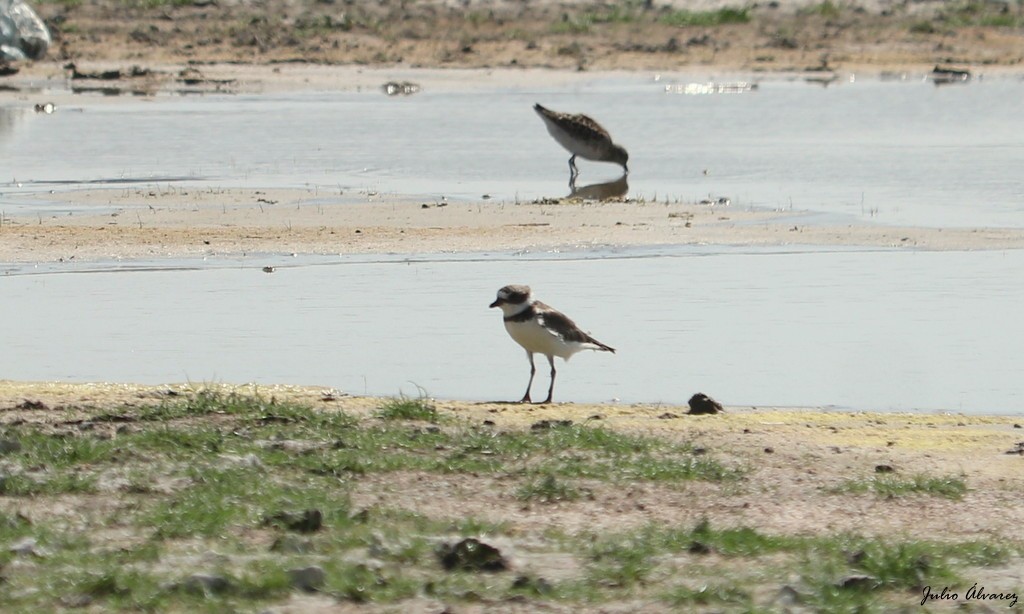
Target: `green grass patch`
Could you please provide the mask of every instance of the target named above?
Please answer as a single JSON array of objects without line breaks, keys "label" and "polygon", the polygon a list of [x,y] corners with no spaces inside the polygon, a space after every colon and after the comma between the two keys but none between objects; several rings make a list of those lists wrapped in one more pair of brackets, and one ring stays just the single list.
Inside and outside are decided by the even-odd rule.
[{"label": "green grass patch", "polygon": [[946,26],[955,28],[972,27],[1018,28],[1024,26],[1024,12],[1021,12],[1019,2],[1016,11],[1011,9],[1011,5],[1005,2],[990,0],[968,0],[960,2],[945,2],[937,15],[935,21]]},{"label": "green grass patch", "polygon": [[516,494],[517,498],[523,501],[533,501],[543,503],[553,503],[565,501],[574,501],[580,498],[582,494],[579,488],[564,480],[559,479],[550,473],[542,476],[530,479],[520,486]]},{"label": "green grass patch", "polygon": [[377,416],[386,420],[414,420],[432,422],[438,422],[438,413],[432,402],[424,396],[416,398],[411,398],[401,394],[398,398],[392,398],[385,402],[378,411]]},{"label": "green grass patch", "polygon": [[808,6],[798,9],[798,14],[805,15],[813,15],[831,19],[838,18],[842,13],[840,6],[830,0],[825,0],[817,4]]},{"label": "green grass patch", "polygon": [[883,475],[864,480],[851,480],[843,483],[833,489],[834,492],[864,493],[872,492],[881,497],[898,497],[917,494],[921,494],[946,498],[953,500],[960,500],[967,491],[966,481],[960,476],[948,476],[936,477],[923,474],[915,474],[907,477],[891,475]]},{"label": "green grass patch", "polygon": [[659,17],[659,22],[666,25],[680,27],[711,27],[732,24],[744,24],[750,22],[750,8],[725,8],[709,11],[693,11],[685,9],[673,10]]},{"label": "green grass patch", "polygon": [[[542,609],[549,603],[585,612],[623,601],[642,600],[677,610],[759,611],[765,586],[795,585],[801,604],[819,611],[883,611],[922,583],[954,583],[963,569],[999,565],[1020,554],[1013,545],[862,537],[780,535],[709,521],[683,526],[659,522],[628,530],[567,532],[559,521],[528,528],[516,513],[523,506],[576,500],[581,510],[608,490],[595,481],[619,487],[645,482],[658,484],[651,492],[680,491],[691,479],[715,482],[720,489],[747,488],[746,469],[731,467],[683,442],[616,431],[599,423],[540,422],[530,429],[475,425],[436,413],[424,399],[391,399],[369,417],[358,418],[323,406],[311,407],[254,395],[201,391],[150,407],[115,407],[93,412],[94,431],[55,436],[35,426],[7,426],[3,436],[22,445],[0,458],[0,546],[23,542],[19,549],[0,548],[3,583],[0,612],[35,612],[80,609],[94,611],[261,611],[287,602],[301,590],[290,585],[289,570],[316,564],[326,571],[322,593],[343,603],[371,603],[402,610],[403,600],[424,596],[458,605],[512,600],[526,609]],[[551,557],[567,573],[557,579],[540,575],[442,570],[437,546],[467,537],[491,543],[510,556]],[[400,471],[423,484],[406,500],[384,473]],[[455,511],[450,517],[436,517],[436,510],[463,506],[487,509],[486,519]],[[187,579],[198,572],[223,577],[224,585],[205,589]],[[867,584],[843,585],[848,576],[867,576]],[[124,424],[112,440],[95,435]],[[446,493],[454,493],[455,501],[433,501]],[[362,510],[352,507],[355,500],[369,501]],[[434,481],[451,485],[434,493]]]}]

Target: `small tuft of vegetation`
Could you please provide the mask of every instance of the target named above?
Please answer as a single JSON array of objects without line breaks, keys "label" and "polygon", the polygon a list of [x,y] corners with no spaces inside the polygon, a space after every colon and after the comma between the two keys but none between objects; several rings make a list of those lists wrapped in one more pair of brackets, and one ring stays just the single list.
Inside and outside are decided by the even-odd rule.
[{"label": "small tuft of vegetation", "polygon": [[438,413],[434,405],[429,399],[422,395],[416,398],[411,398],[401,394],[399,397],[390,399],[382,405],[377,415],[380,418],[387,420],[407,420],[433,422],[438,422]]},{"label": "small tuft of vegetation", "polygon": [[744,24],[750,21],[750,8],[733,8],[725,7],[720,9],[709,11],[694,11],[683,9],[673,10],[660,17],[659,21],[663,24],[678,27],[711,27],[732,24]]},{"label": "small tuft of vegetation", "polygon": [[575,501],[581,497],[581,491],[573,485],[550,474],[546,474],[541,477],[529,480],[518,489],[517,498],[523,501],[534,501],[542,503],[555,503],[565,501]]},{"label": "small tuft of vegetation", "polygon": [[817,4],[807,6],[798,10],[798,14],[807,15],[813,15],[831,19],[838,18],[841,13],[841,9],[839,5],[829,0],[825,0]]},{"label": "small tuft of vegetation", "polygon": [[908,477],[889,475],[878,476],[865,480],[850,480],[834,488],[832,492],[840,492],[859,493],[872,492],[882,497],[897,497],[915,494],[923,494],[957,500],[962,499],[967,490],[966,482],[962,476],[951,476],[935,477],[922,474],[915,474]]}]

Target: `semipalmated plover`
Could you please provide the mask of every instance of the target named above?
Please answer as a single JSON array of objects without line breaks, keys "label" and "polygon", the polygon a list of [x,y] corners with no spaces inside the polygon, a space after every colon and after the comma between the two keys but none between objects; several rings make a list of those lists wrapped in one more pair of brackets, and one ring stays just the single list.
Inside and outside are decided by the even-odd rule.
[{"label": "semipalmated plover", "polygon": [[572,154],[569,161],[572,179],[579,175],[574,161],[577,156],[596,161],[613,162],[621,165],[624,172],[628,172],[628,153],[623,147],[614,143],[609,133],[593,119],[583,114],[570,114],[553,111],[535,103],[534,109],[544,121],[549,132],[554,139]]},{"label": "semipalmated plover", "polygon": [[546,356],[551,368],[551,380],[547,396],[543,403],[551,403],[556,373],[553,357],[558,356],[567,361],[574,354],[582,350],[608,351],[614,353],[615,349],[598,341],[582,330],[567,316],[545,304],[532,298],[530,287],[523,285],[507,285],[498,290],[496,300],[490,304],[491,308],[498,307],[502,308],[505,327],[511,337],[525,349],[531,366],[530,378],[526,392],[520,402],[531,402],[530,391],[536,370],[533,358],[536,352]]}]

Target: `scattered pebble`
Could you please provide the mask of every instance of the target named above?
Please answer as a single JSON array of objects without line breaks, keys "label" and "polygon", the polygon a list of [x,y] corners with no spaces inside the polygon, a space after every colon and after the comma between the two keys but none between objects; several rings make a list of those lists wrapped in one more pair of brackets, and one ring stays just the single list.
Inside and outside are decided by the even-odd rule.
[{"label": "scattered pebble", "polygon": [[881,465],[876,465],[874,469],[875,473],[893,473],[895,470],[893,466],[886,464],[879,464]]},{"label": "scattered pebble", "polygon": [[25,537],[13,543],[9,546],[8,551],[19,556],[32,556],[42,558],[48,554],[45,549],[39,547],[35,538],[29,537]]},{"label": "scattered pebble", "polygon": [[186,592],[208,596],[228,591],[231,587],[231,583],[227,578],[218,575],[197,573],[190,576],[177,586]]},{"label": "scattered pebble", "polygon": [[521,575],[516,577],[511,586],[514,589],[526,590],[539,595],[546,595],[551,593],[553,589],[552,584],[544,578]]},{"label": "scattered pebble", "polygon": [[308,567],[288,570],[288,575],[292,586],[297,589],[308,592],[314,592],[323,587],[326,578],[324,570],[318,566],[310,566]]},{"label": "scattered pebble", "polygon": [[313,545],[310,540],[291,534],[280,535],[270,546],[270,551],[275,552],[295,554],[309,554],[313,549]]}]

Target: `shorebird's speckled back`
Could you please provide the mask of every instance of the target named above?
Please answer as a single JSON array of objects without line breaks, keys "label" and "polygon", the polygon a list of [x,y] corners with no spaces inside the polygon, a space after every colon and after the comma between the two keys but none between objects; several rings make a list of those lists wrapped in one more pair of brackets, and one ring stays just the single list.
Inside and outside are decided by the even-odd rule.
[{"label": "shorebird's speckled back", "polygon": [[[578,155],[591,160],[618,163],[627,171],[628,154],[624,148],[614,143],[609,133],[595,120],[584,114],[572,114],[557,112],[546,108],[539,104],[535,104],[534,109],[544,121],[551,136],[570,152],[574,158]],[[570,166],[574,168],[574,163],[571,158]]]}]

